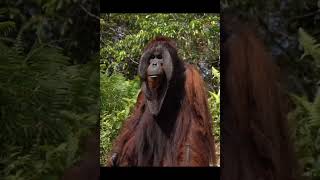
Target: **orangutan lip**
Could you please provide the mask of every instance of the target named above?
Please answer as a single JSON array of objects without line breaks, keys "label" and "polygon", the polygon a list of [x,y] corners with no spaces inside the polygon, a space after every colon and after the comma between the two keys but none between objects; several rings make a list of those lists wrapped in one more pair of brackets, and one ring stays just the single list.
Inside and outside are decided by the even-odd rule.
[{"label": "orangutan lip", "polygon": [[157,75],[149,75],[149,77],[153,78],[157,78],[159,76]]}]

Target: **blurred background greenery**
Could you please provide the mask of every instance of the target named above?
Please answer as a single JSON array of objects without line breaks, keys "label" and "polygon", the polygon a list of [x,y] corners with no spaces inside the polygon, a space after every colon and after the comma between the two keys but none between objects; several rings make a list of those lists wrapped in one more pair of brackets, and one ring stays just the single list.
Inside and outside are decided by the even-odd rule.
[{"label": "blurred background greenery", "polygon": [[0,179],[7,180],[41,180],[46,179],[59,180],[65,170],[73,165],[81,159],[84,145],[83,141],[97,126],[99,118],[99,53],[99,17],[94,17],[99,11],[99,2],[94,2],[87,0],[50,0],[46,1],[36,0],[30,0],[26,1],[20,0],[13,1],[9,0],[2,0],[0,4],[0,129]]},{"label": "blurred background greenery", "polygon": [[220,54],[220,15],[216,14],[101,14],[100,19],[100,27],[101,31],[100,42],[100,90],[101,94],[100,125],[101,129],[100,134],[100,162],[102,166],[106,164],[106,160],[109,156],[113,141],[118,134],[121,126],[123,122],[130,114],[140,88],[139,78],[137,76],[137,70],[139,62],[143,49],[147,42],[156,36],[165,36],[174,39],[178,46],[178,52],[181,58],[187,62],[197,66],[205,80],[208,86],[209,102],[213,120],[213,132],[216,142],[218,157],[220,157],[220,72],[219,68]]},{"label": "blurred background greenery", "polygon": [[291,100],[290,105],[290,111],[288,115],[289,123],[292,129],[291,136],[295,144],[295,149],[301,168],[303,175],[303,179],[310,180],[320,179],[320,80],[320,0],[272,0],[266,1],[244,0],[220,0],[222,13],[227,10],[233,12],[238,12],[243,18],[254,22],[258,25],[260,34],[271,51],[275,62],[279,65],[283,88]]}]

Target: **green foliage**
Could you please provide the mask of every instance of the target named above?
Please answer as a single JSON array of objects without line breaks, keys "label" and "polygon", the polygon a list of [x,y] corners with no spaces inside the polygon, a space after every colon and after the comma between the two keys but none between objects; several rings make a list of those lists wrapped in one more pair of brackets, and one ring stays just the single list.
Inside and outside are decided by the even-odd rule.
[{"label": "green foliage", "polygon": [[[166,36],[174,39],[177,43],[180,56],[184,59],[191,63],[198,64],[206,64],[206,68],[214,66],[218,67],[220,55],[220,16],[216,14],[105,14],[100,17],[101,27],[101,49],[100,53],[101,57],[101,70],[104,72],[111,73],[115,71],[120,72],[131,79],[136,73],[141,53],[144,47],[148,41],[156,36]],[[207,78],[209,81],[211,78]]]},{"label": "green foliage", "polygon": [[78,142],[84,136],[88,135],[91,127],[94,127],[98,118],[98,107],[96,102],[98,97],[97,86],[98,72],[94,63],[88,66],[80,65],[75,65],[71,66],[68,62],[68,57],[64,56],[59,49],[45,46],[35,47],[27,54],[18,53],[15,47],[10,47],[0,42],[0,100],[1,117],[0,125],[2,128],[0,135],[0,140],[2,143],[2,147],[0,151],[0,166],[3,167],[0,173],[0,179],[58,179],[65,168],[69,167],[78,160],[80,151]]},{"label": "green foliage", "polygon": [[[312,84],[317,91],[310,102],[305,95],[300,96],[293,94],[290,94],[296,107],[293,111],[288,114],[288,118],[292,127],[292,138],[295,139],[295,143],[296,149],[300,164],[303,168],[304,176],[310,179],[318,179],[320,176],[320,124],[320,88],[316,86],[316,82]],[[308,63],[315,63],[315,67],[319,66],[318,60],[320,52],[319,46],[314,38],[306,33],[303,29],[299,29],[299,40],[301,44],[304,49],[304,55],[300,58],[304,61],[309,60]],[[309,54],[313,57],[313,61],[310,61],[310,58],[306,59]]]},{"label": "green foliage", "polygon": [[320,175],[320,165],[319,167],[320,161],[320,130],[319,132],[320,126],[320,93],[315,98],[313,102],[309,102],[305,97],[301,97],[294,95],[291,95],[296,105],[296,109],[294,111],[290,112],[288,116],[290,121],[294,124],[293,133],[295,140],[295,144],[297,148],[297,152],[300,164],[304,169],[304,176],[305,176],[311,179],[317,179]]},{"label": "green foliage", "polygon": [[[213,133],[217,142],[220,142],[220,88],[217,92],[212,91],[211,93],[209,90],[209,100],[208,98],[210,110],[212,115],[213,123]],[[220,84],[220,72],[216,69],[213,66],[212,68],[212,73],[214,81],[218,84]]]},{"label": "green foliage", "polygon": [[220,91],[219,89],[218,93],[210,92],[209,90],[209,94],[210,96],[208,100],[209,101],[209,105],[210,111],[212,115],[213,123],[213,128],[212,128],[216,143],[220,144]]},{"label": "green foliage", "polygon": [[5,35],[3,36],[7,36],[15,27],[15,22],[11,21],[6,21],[4,22],[0,22],[0,34]]},{"label": "green foliage", "polygon": [[17,41],[24,42],[21,44],[27,51],[32,47],[34,42],[45,43],[49,42],[53,45],[62,48],[67,55],[73,59],[70,60],[77,62],[87,62],[94,53],[93,49],[96,49],[98,38],[98,32],[93,32],[99,28],[97,28],[99,17],[96,17],[92,11],[98,13],[100,3],[96,1],[84,0],[30,0],[26,1],[0,1],[0,39],[3,39],[7,41]]},{"label": "green foliage", "polygon": [[320,44],[311,36],[301,28],[299,28],[299,41],[301,45],[302,45],[304,49],[304,53],[302,57],[301,58],[302,60],[305,56],[310,55],[311,55],[315,61],[317,67],[318,66],[320,69]]},{"label": "green foliage", "polygon": [[[92,51],[92,43],[96,43],[93,36],[97,36],[91,29],[98,29],[92,25],[100,18],[93,18],[89,11],[98,7],[99,3],[93,4],[87,0],[51,0],[47,1],[35,0],[27,1],[0,1],[0,121],[1,130],[0,135],[1,146],[0,151],[0,179],[8,180],[13,179],[39,180],[46,179],[60,179],[61,174],[79,160],[83,150],[83,145],[82,141],[97,124],[99,109],[98,103],[99,93],[99,75],[98,64],[93,62],[97,60],[96,52]],[[87,64],[77,65],[77,62],[90,62]],[[80,7],[82,11],[74,11]],[[89,9],[84,9],[89,5]]]},{"label": "green foliage", "polygon": [[212,128],[215,139],[216,150],[217,160],[218,166],[220,166],[220,122],[220,73],[216,68],[212,67],[211,74],[212,72],[212,77],[213,81],[218,88],[217,90],[209,91],[209,99],[208,99],[210,111],[212,116],[213,124],[213,128]]},{"label": "green foliage", "polygon": [[111,149],[113,141],[118,134],[120,129],[123,122],[130,114],[131,110],[135,103],[138,94],[139,86],[139,81],[137,78],[134,80],[127,80],[120,74],[116,74],[109,76],[102,74],[100,76],[101,109],[100,107],[100,129],[101,127],[100,136],[100,162],[102,165],[106,163],[107,158]]}]

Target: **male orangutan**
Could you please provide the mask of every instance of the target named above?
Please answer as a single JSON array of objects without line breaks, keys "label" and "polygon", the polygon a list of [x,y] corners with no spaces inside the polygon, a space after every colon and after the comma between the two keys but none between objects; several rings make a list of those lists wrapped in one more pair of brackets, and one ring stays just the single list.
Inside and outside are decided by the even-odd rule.
[{"label": "male orangutan", "polygon": [[294,151],[289,136],[286,114],[285,102],[279,90],[276,77],[276,67],[273,63],[270,55],[266,50],[262,42],[251,28],[253,27],[241,21],[238,17],[231,15],[225,15],[222,19],[222,60],[222,75],[224,81],[222,85],[222,118],[221,122],[222,132],[221,175],[222,180],[293,180],[298,178],[297,174],[297,163],[294,156]]},{"label": "male orangutan", "polygon": [[163,37],[158,37],[150,42],[146,47],[139,64],[138,73],[141,79],[142,83],[141,91],[139,95],[132,115],[125,121],[121,131],[115,142],[113,147],[112,156],[109,160],[108,166],[207,166],[215,164],[215,155],[214,138],[212,134],[212,124],[211,117],[209,112],[205,84],[196,68],[191,65],[184,63],[178,56],[176,47],[172,41]]}]

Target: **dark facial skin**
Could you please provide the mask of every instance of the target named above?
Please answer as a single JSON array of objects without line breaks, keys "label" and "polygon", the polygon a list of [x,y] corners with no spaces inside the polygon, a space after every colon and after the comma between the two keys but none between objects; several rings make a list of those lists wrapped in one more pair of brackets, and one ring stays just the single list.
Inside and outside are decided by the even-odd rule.
[{"label": "dark facial skin", "polygon": [[170,52],[168,50],[164,45],[160,44],[156,46],[145,51],[141,58],[139,66],[139,74],[142,80],[142,90],[146,96],[149,109],[152,114],[156,116],[158,115],[160,111],[169,86],[169,82],[171,78],[173,69],[173,64]]},{"label": "dark facial skin", "polygon": [[[148,79],[147,80],[149,89],[155,89],[159,87],[162,82],[164,74],[163,67],[163,62],[161,54],[156,57],[154,56],[150,56],[155,58],[151,59],[150,58],[150,63],[147,70],[147,75]],[[158,59],[159,58],[161,59]]]}]

